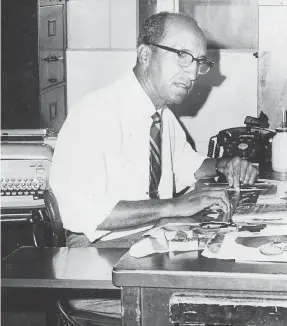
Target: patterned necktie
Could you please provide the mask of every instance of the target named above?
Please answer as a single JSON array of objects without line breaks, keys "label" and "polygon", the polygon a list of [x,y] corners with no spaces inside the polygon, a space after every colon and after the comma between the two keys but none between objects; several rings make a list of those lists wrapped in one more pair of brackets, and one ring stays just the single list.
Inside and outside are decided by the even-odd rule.
[{"label": "patterned necktie", "polygon": [[161,125],[161,117],[157,111],[152,117],[153,121],[150,131],[150,178],[149,195],[151,199],[159,198],[158,193],[158,186],[160,181],[161,175],[161,131],[160,133]]}]

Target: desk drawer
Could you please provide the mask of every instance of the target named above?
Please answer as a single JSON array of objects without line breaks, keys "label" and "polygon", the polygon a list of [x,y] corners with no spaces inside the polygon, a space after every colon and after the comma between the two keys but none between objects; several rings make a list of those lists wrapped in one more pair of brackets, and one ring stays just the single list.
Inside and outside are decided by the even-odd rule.
[{"label": "desk drawer", "polygon": [[[223,326],[227,325],[246,326],[286,326],[287,314],[287,293],[258,291],[260,292],[239,291],[197,290],[169,288],[130,288],[122,287],[122,309],[124,324],[126,326],[132,326],[136,325],[145,326],[155,325],[160,326],[199,325],[218,325]],[[241,315],[236,317],[232,314],[234,308]]]},{"label": "desk drawer", "polygon": [[282,326],[286,325],[287,317],[287,301],[281,299],[279,296],[277,300],[268,301],[262,296],[257,295],[257,297],[250,295],[247,293],[241,296],[239,292],[237,296],[231,295],[220,295],[208,293],[200,293],[176,293],[171,296],[169,303],[169,317],[171,323],[179,325],[196,325],[201,324],[224,325],[249,325]]}]

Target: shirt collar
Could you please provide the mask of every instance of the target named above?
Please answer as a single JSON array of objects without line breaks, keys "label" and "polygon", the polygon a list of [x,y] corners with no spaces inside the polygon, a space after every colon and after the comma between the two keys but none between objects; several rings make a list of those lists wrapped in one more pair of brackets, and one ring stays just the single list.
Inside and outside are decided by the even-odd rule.
[{"label": "shirt collar", "polygon": [[146,93],[137,79],[134,73],[132,71],[132,73],[128,75],[125,81],[126,85],[125,86],[130,95],[131,100],[134,104],[134,108],[136,108],[136,112],[142,116],[148,118],[152,116],[156,111],[160,113],[161,115],[161,108],[160,110],[156,110],[152,101]]}]

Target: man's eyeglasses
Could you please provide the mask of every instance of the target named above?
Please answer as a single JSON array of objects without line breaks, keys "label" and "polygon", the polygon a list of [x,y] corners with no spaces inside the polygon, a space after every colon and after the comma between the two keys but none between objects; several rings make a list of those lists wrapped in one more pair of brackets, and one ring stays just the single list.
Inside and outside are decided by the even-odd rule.
[{"label": "man's eyeglasses", "polygon": [[187,52],[183,50],[179,50],[169,47],[157,44],[152,43],[148,43],[148,45],[152,45],[161,49],[176,53],[178,56],[178,64],[182,67],[186,67],[190,66],[195,60],[197,62],[197,66],[198,72],[199,75],[203,75],[207,73],[214,64],[215,63],[209,60],[205,57],[199,58],[195,58],[192,54]]}]

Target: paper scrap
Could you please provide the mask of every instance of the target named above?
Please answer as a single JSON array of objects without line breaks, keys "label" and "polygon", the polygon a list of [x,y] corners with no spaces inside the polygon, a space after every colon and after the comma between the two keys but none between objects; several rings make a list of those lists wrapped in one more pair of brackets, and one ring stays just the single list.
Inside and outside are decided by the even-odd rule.
[{"label": "paper scrap", "polygon": [[169,224],[162,227],[155,228],[150,230],[144,234],[143,239],[139,241],[131,247],[129,252],[131,256],[138,258],[146,256],[152,254],[157,253],[161,253],[177,251],[193,251],[198,250],[198,238],[196,234],[192,229],[195,225],[198,226],[198,224],[179,224],[173,223],[176,225]]},{"label": "paper scrap", "polygon": [[280,262],[287,262],[287,251],[283,250],[281,254],[268,256],[268,255],[262,253],[260,249],[261,246],[256,247],[245,246],[241,244],[236,242],[237,238],[247,237],[251,238],[252,237],[256,238],[261,237],[271,237],[283,235],[286,236],[287,234],[287,226],[272,226],[268,225],[266,228],[255,234],[247,231],[243,232],[234,232],[226,234],[217,252],[213,252],[207,248],[203,251],[202,255],[208,258],[214,258],[226,260],[231,259],[238,261],[257,261]]}]

